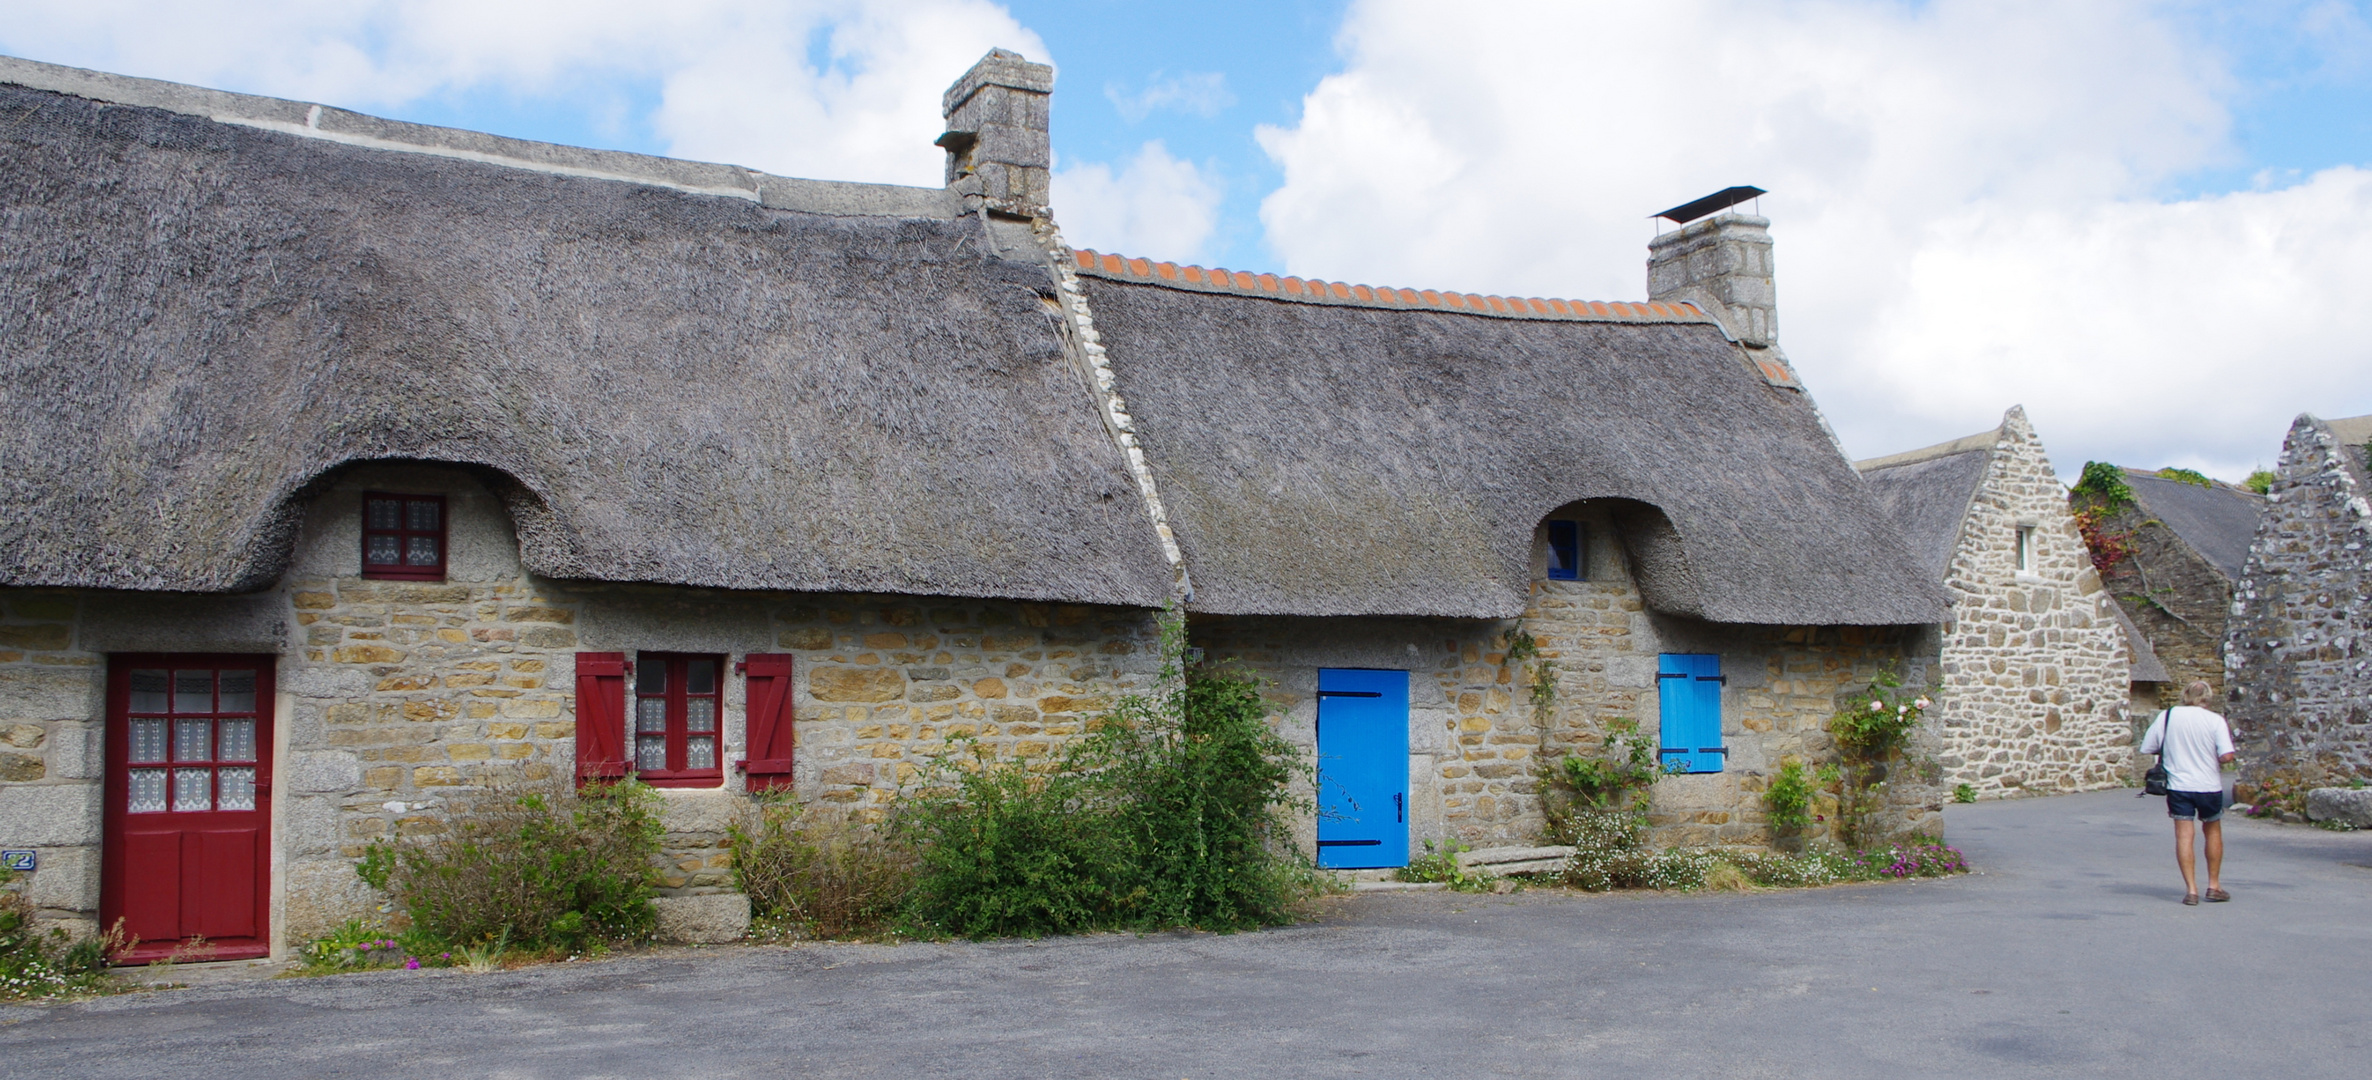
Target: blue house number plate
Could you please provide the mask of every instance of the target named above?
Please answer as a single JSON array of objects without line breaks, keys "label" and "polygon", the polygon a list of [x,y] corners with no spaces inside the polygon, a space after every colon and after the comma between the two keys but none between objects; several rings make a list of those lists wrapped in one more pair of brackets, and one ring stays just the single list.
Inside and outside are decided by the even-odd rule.
[{"label": "blue house number plate", "polygon": [[33,871],[36,867],[36,852],[31,850],[0,850],[0,867],[10,871]]}]

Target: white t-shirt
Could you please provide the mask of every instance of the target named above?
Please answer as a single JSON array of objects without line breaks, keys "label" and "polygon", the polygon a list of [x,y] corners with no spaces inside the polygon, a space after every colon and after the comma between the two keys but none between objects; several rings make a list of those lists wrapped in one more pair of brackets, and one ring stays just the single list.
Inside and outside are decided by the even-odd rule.
[{"label": "white t-shirt", "polygon": [[[2235,752],[2226,718],[2207,709],[2191,706],[2178,706],[2153,718],[2140,747],[2141,753],[2156,754],[2165,746],[2164,764],[2169,774],[2168,788],[2173,791],[2194,792],[2220,792],[2223,788],[2219,760],[2221,755]],[[2171,739],[2165,729],[2168,723],[2172,726]]]}]

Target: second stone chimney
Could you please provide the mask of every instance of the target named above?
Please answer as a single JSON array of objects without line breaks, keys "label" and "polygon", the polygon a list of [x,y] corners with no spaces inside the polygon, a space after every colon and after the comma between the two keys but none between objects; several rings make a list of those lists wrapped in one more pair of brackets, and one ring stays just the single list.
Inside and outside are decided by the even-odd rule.
[{"label": "second stone chimney", "polygon": [[966,197],[967,209],[985,207],[995,214],[1032,219],[1048,215],[1050,179],[1050,105],[1054,69],[1003,49],[992,49],[946,91],[942,101],[947,130],[935,142],[947,150],[946,186]]},{"label": "second stone chimney", "polygon": [[1686,224],[1651,241],[1648,268],[1649,300],[1691,302],[1718,320],[1739,343],[1751,349],[1777,348],[1774,269],[1767,218],[1726,212]]}]

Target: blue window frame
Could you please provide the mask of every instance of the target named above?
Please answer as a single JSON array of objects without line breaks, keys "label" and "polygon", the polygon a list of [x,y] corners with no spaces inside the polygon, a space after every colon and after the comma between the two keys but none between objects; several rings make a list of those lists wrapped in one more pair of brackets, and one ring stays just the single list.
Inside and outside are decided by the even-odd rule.
[{"label": "blue window frame", "polygon": [[1583,551],[1581,540],[1581,526],[1576,521],[1551,521],[1546,523],[1548,556],[1547,577],[1554,580],[1584,580]]}]

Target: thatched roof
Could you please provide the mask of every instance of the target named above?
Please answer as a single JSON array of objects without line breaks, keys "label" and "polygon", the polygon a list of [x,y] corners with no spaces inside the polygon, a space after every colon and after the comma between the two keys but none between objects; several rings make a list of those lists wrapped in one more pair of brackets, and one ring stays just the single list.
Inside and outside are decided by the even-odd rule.
[{"label": "thatched roof", "polygon": [[2232,485],[2212,480],[2204,486],[2184,480],[2168,479],[2146,470],[2125,469],[2127,481],[2143,514],[2161,522],[2182,542],[2192,548],[2228,579],[2238,580],[2243,570],[2263,503],[2262,497]]},{"label": "thatched roof", "polygon": [[1808,398],[1752,365],[1709,318],[1681,305],[1626,305],[1622,311],[1483,303],[1480,310],[1342,296],[1225,281],[1181,282],[1175,270],[1082,257],[1083,287],[1193,579],[1193,610],[1224,614],[1512,616],[1525,610],[1533,530],[1548,512],[1580,499],[1629,500],[1620,516],[1646,601],[1660,610],[1717,621],[1776,624],[1906,624],[1942,621],[1946,596],[1882,520],[1863,483],[1829,437]]},{"label": "thatched roof", "polygon": [[2001,431],[1997,428],[1930,447],[1857,463],[1882,513],[1895,524],[1923,566],[1940,582],[1946,576],[1955,555],[1969,508],[1983,480]]},{"label": "thatched roof", "polygon": [[[204,591],[257,589],[281,573],[303,497],[343,464],[383,458],[451,462],[482,469],[509,497],[529,568],[549,576],[762,589],[843,590],[1160,605],[1172,577],[1130,473],[1065,350],[1047,267],[985,255],[981,225],[938,191],[787,180],[749,170],[551,147],[380,121],[304,106],[11,61],[1,65],[0,196],[0,546],[0,584]],[[67,85],[123,105],[28,88]]]}]

